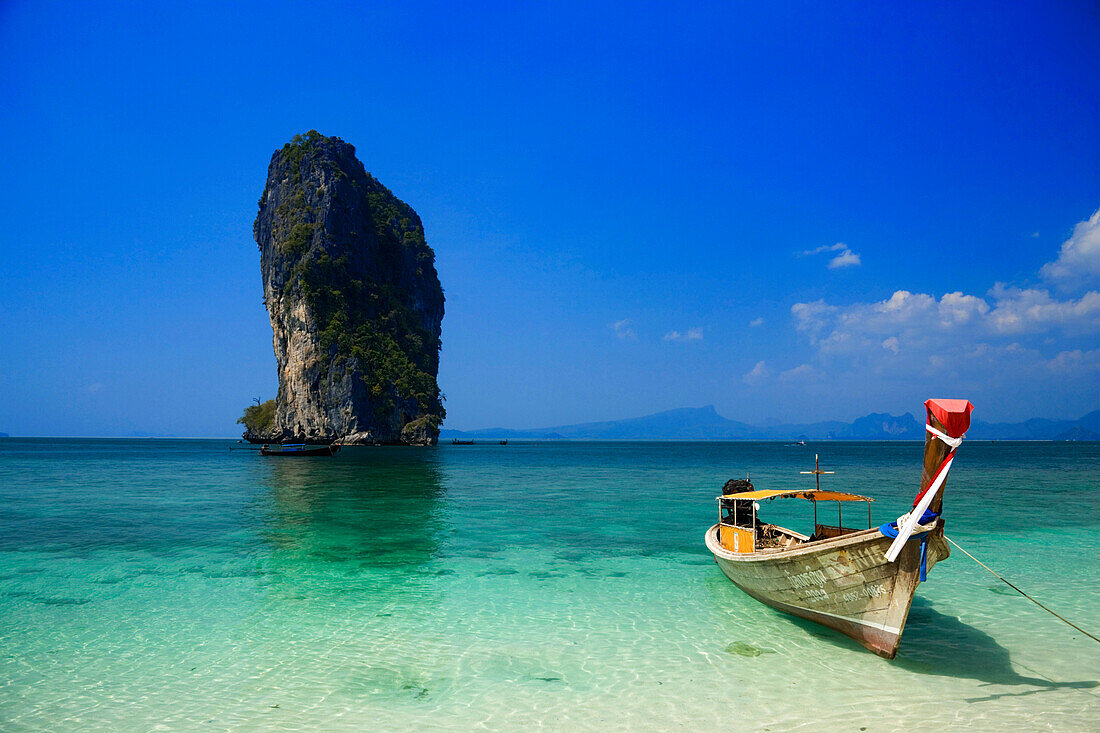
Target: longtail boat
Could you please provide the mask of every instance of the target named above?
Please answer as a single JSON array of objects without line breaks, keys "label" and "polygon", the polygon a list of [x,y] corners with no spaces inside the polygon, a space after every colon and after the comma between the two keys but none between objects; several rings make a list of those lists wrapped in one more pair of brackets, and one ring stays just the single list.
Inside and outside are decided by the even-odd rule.
[{"label": "longtail boat", "polygon": [[[916,588],[927,576],[927,571],[950,554],[944,536],[942,513],[943,488],[957,449],[969,425],[972,406],[968,400],[934,399],[926,401],[927,420],[921,488],[913,503],[913,509],[893,523],[861,530],[843,526],[843,505],[848,502],[871,502],[868,496],[820,489],[821,468],[815,464],[815,474],[818,488],[803,490],[757,490],[746,480],[727,482],[719,501],[719,520],[705,535],[706,544],[724,574],[745,593],[771,607],[835,629],[888,660],[895,657]],[[814,533],[809,536],[757,520],[758,501],[794,496],[815,502]],[[838,520],[836,526],[817,522],[818,501],[838,501]]]},{"label": "longtail boat", "polygon": [[263,445],[259,454],[264,456],[301,457],[333,456],[340,448],[339,444],[319,445],[297,444],[286,444],[282,445]]}]

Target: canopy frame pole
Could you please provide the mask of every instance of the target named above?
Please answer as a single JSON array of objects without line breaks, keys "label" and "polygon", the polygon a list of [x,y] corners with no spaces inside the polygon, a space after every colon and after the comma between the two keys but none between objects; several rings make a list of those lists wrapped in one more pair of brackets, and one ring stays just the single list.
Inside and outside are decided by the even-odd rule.
[{"label": "canopy frame pole", "polygon": [[[819,461],[819,454],[815,454],[815,469],[812,471],[801,471],[798,473],[806,475],[812,474],[815,475],[816,487],[815,491],[820,492],[820,476],[826,474],[833,474],[833,471],[824,471],[820,470]],[[815,532],[816,530],[816,525],[817,521],[816,514],[816,499],[814,499],[815,505]]]}]

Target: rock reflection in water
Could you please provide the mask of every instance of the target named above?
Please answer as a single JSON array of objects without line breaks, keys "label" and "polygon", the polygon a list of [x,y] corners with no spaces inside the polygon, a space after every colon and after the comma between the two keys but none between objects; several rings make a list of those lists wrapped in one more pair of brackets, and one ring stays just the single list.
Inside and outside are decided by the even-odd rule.
[{"label": "rock reflection in water", "polygon": [[270,550],[270,560],[277,584],[289,592],[344,595],[391,589],[411,582],[415,577],[432,575],[429,565],[439,552],[440,534],[446,527],[439,467],[431,449],[345,447],[336,458],[277,459],[265,462],[263,480],[267,487],[257,508],[261,515],[261,533]]}]

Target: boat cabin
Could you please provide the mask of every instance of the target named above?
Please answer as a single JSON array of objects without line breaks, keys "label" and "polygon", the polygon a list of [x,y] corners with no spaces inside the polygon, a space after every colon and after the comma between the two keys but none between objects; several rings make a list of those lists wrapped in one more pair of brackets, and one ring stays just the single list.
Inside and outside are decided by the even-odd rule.
[{"label": "boat cabin", "polygon": [[[847,502],[865,502],[867,509],[867,528],[871,528],[870,498],[854,494],[816,489],[805,490],[753,490],[724,494],[717,499],[719,503],[719,540],[724,548],[735,553],[753,553],[758,551],[783,550],[799,545],[837,537],[863,530],[843,526],[843,505]],[[760,501],[769,501],[778,498],[800,498],[810,500],[814,505],[814,533],[808,536],[776,525],[759,522],[757,515]],[[818,522],[818,501],[837,501],[837,524],[833,525]]]}]

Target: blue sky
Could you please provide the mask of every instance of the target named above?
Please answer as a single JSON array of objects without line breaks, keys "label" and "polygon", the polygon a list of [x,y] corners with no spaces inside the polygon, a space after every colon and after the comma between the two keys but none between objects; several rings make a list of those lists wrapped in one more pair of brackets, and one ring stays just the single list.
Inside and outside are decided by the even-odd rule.
[{"label": "blue sky", "polygon": [[421,214],[447,296],[440,383],[447,396],[448,428],[529,427],[636,416],[665,409],[713,404],[727,417],[753,422],[854,418],[871,411],[916,412],[926,396],[969,396],[983,420],[1078,416],[1100,405],[1100,23],[1096,3],[848,4],[701,3],[647,8],[646,4],[264,3],[8,3],[0,4],[0,128],[6,149],[0,169],[0,430],[23,435],[232,435],[243,405],[276,392],[274,360],[251,228],[271,153],[295,134],[314,128],[354,143],[366,167]]}]

